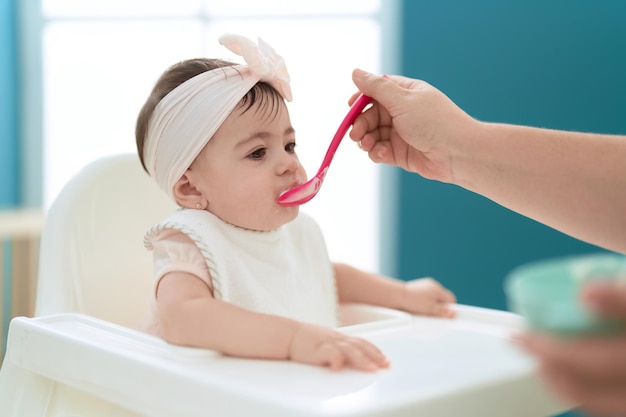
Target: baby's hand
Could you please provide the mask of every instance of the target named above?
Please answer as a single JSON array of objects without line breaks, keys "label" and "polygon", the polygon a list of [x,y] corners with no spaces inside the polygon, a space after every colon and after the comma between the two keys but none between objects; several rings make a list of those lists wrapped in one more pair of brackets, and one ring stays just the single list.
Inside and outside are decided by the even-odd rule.
[{"label": "baby's hand", "polygon": [[338,371],[346,367],[351,367],[359,370],[372,372],[380,368],[389,368],[389,362],[382,352],[374,345],[366,340],[349,336],[328,328],[305,323],[301,323],[291,341],[289,356],[290,360],[297,362],[322,366],[328,366],[331,370]]},{"label": "baby's hand", "polygon": [[431,278],[423,278],[409,281],[405,285],[405,290],[403,306],[403,310],[416,314],[450,318],[455,317],[455,312],[451,309],[449,305],[456,302],[456,298],[453,293]]}]

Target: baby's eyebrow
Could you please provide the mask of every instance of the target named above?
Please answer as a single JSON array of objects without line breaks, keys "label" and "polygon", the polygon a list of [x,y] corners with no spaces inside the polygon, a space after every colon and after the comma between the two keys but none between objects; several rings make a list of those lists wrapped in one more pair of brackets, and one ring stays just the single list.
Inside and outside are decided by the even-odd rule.
[{"label": "baby's eyebrow", "polygon": [[[244,146],[248,143],[256,139],[265,139],[271,137],[271,133],[267,131],[260,131],[253,133],[249,136],[243,139],[236,143],[235,147],[239,148]],[[291,135],[295,133],[295,129],[291,126],[284,131],[283,136]]]}]

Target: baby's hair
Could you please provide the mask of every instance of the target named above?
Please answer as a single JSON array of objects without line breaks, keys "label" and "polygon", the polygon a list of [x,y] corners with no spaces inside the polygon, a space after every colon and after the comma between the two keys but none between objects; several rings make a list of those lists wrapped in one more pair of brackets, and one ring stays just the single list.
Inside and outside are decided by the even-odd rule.
[{"label": "baby's hair", "polygon": [[[171,66],[161,75],[139,113],[135,129],[136,143],[139,158],[143,167],[147,171],[144,161],[144,146],[148,131],[149,121],[158,103],[169,93],[182,83],[204,72],[235,65],[235,63],[223,60],[204,58],[196,58],[182,61]],[[278,91],[269,84],[260,81],[251,88],[239,103],[238,108],[244,108],[244,112],[249,110],[257,101],[261,104],[259,111],[268,112],[268,117],[276,115],[280,105],[284,105],[284,100]]]}]

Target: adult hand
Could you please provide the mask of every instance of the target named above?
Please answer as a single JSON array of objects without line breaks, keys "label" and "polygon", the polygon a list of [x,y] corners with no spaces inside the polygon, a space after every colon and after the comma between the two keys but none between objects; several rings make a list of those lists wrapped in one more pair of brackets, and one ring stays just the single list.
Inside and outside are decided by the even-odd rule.
[{"label": "adult hand", "polygon": [[453,180],[452,163],[456,143],[463,138],[463,133],[479,124],[462,110],[440,91],[423,81],[399,76],[382,77],[356,69],[353,73],[353,81],[362,93],[373,98],[373,105],[356,119],[349,135],[355,141],[359,142],[362,149],[368,152],[373,161],[397,166],[409,171],[418,173],[426,178],[449,182]]},{"label": "adult hand", "polygon": [[[595,415],[626,416],[626,332],[618,335],[603,337],[560,338],[537,334],[527,334],[520,337],[517,342],[528,352],[539,359],[541,376],[556,395],[573,404],[580,404],[582,409]],[[598,284],[589,285],[583,293],[583,298],[589,307],[603,315],[621,320],[626,324],[626,283]]]}]

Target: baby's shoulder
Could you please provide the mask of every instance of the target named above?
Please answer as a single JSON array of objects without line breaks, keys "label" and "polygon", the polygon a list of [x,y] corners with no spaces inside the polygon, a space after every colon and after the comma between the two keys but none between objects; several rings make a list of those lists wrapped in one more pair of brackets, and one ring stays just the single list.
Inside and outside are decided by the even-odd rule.
[{"label": "baby's shoulder", "polygon": [[213,228],[214,223],[210,217],[206,215],[207,211],[195,210],[179,209],[159,223],[150,227],[144,236],[144,245],[150,250],[153,240],[161,239],[178,234],[184,235],[195,242],[201,241],[200,236],[206,234],[205,228]]}]

